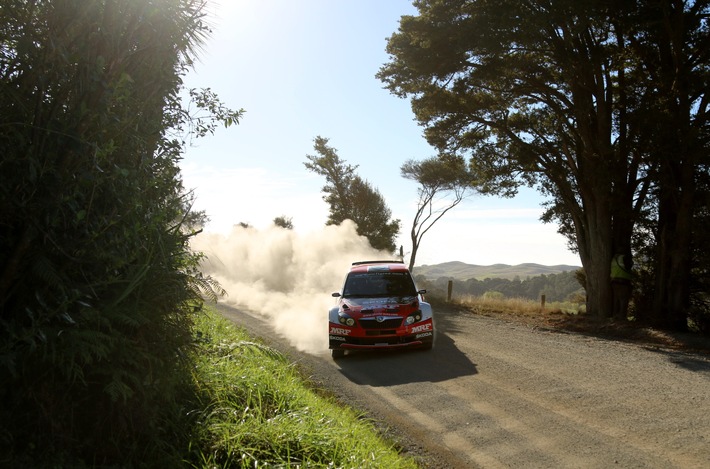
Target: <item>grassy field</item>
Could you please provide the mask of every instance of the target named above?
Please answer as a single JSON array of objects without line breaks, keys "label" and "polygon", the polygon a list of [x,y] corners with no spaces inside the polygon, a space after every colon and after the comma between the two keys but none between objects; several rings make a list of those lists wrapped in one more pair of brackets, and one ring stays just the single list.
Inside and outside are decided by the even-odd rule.
[{"label": "grassy field", "polygon": [[580,302],[546,302],[543,307],[542,302],[523,298],[505,298],[501,296],[493,295],[484,295],[480,296],[466,295],[461,295],[454,298],[455,303],[466,308],[476,308],[514,315],[533,315],[537,316],[549,314],[571,314],[575,315],[583,312],[585,308],[584,303]]},{"label": "grassy field", "polygon": [[193,412],[197,422],[192,440],[190,463],[192,467],[209,468],[219,467],[242,468],[286,467],[363,468],[418,468],[413,459],[401,456],[393,444],[383,439],[372,423],[353,410],[317,391],[277,352],[252,340],[242,331],[216,313],[209,311],[200,320],[197,331],[201,344],[195,356],[194,377],[200,399],[198,409]]}]

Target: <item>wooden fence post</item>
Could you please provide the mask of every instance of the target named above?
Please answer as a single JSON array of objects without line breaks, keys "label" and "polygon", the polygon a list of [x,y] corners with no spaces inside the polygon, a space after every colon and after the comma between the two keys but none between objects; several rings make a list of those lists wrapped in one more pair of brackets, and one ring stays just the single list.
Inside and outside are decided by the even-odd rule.
[{"label": "wooden fence post", "polygon": [[447,302],[450,302],[452,297],[453,282],[454,281],[450,280],[448,282],[448,289],[447,298]]},{"label": "wooden fence post", "polygon": [[546,296],[547,295],[543,294],[541,296],[541,308],[544,309],[545,307],[546,300]]}]

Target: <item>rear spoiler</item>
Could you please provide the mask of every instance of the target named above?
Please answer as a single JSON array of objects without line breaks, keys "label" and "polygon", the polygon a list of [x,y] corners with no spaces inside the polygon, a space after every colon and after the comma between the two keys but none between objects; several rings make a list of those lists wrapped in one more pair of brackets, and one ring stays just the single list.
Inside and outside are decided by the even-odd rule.
[{"label": "rear spoiler", "polygon": [[363,261],[353,262],[352,265],[372,264],[385,263],[393,263],[404,264],[404,262],[400,260],[376,260],[372,261]]}]

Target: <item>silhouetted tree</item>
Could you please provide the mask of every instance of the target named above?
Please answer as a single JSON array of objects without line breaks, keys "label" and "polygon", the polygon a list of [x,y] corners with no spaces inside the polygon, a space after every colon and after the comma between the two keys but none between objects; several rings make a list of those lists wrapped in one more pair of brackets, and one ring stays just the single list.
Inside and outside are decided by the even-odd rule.
[{"label": "silhouetted tree", "polygon": [[357,224],[357,234],[367,237],[373,248],[394,252],[396,248],[395,241],[400,229],[400,220],[391,218],[391,211],[387,206],[381,194],[368,183],[355,174],[357,167],[346,164],[337,154],[336,150],[328,145],[328,139],[319,136],[315,138],[314,149],[318,155],[307,155],[308,161],[304,163],[307,169],[325,177],[326,183],[322,190],[325,194],[323,198],[328,204],[330,208],[329,217],[325,225],[337,225],[348,218]]},{"label": "silhouetted tree", "polygon": [[430,228],[450,210],[456,206],[468,195],[472,192],[472,182],[464,160],[456,157],[433,157],[421,161],[409,160],[401,166],[401,175],[406,179],[415,181],[419,184],[417,208],[410,232],[412,247],[409,263],[409,270],[413,271],[417,254],[423,238]]},{"label": "silhouetted tree", "polygon": [[275,226],[287,229],[292,230],[293,228],[292,218],[290,217],[283,216],[279,216],[275,218],[274,218],[273,222]]},{"label": "silhouetted tree", "polygon": [[470,170],[476,177],[475,185],[481,192],[509,196],[525,183],[550,197],[544,221],[557,220],[561,231],[579,253],[586,274],[587,312],[606,317],[611,311],[610,260],[615,253],[631,254],[632,235],[637,224],[652,215],[654,288],[652,306],[656,324],[682,329],[686,321],[696,179],[703,170],[702,155],[706,155],[710,104],[707,75],[709,54],[708,1],[613,2],[529,1],[422,0],[415,3],[420,15],[401,17],[399,30],[389,38],[387,50],[392,58],[377,75],[397,97],[410,97],[417,120],[424,126],[426,139],[443,154],[451,153],[469,158]]}]

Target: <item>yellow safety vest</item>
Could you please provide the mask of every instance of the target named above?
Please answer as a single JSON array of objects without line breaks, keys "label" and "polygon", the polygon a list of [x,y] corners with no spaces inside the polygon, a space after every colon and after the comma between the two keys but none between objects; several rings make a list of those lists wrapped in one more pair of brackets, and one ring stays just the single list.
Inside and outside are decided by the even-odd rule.
[{"label": "yellow safety vest", "polygon": [[631,280],[632,276],[630,271],[626,269],[624,262],[624,255],[619,255],[612,258],[611,269],[611,276],[612,280],[617,279]]}]

